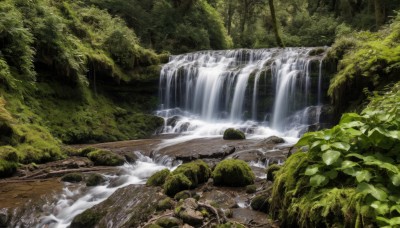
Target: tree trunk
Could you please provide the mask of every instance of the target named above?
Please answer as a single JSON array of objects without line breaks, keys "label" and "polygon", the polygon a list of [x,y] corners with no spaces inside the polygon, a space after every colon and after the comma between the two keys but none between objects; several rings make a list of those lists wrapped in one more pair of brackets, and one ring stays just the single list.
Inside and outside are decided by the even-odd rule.
[{"label": "tree trunk", "polygon": [[227,17],[226,26],[228,34],[229,35],[231,35],[231,33],[232,19],[234,10],[233,9],[233,5],[232,0],[229,0],[228,5]]},{"label": "tree trunk", "polygon": [[384,4],[382,0],[374,0],[375,13],[376,25],[376,29],[378,30],[380,26],[384,24],[385,20],[384,6],[382,5]]},{"label": "tree trunk", "polygon": [[271,13],[272,21],[273,25],[273,29],[274,31],[277,44],[280,47],[284,47],[284,44],[279,33],[279,31],[276,17],[274,4],[273,0],[268,0],[269,2],[269,6]]}]

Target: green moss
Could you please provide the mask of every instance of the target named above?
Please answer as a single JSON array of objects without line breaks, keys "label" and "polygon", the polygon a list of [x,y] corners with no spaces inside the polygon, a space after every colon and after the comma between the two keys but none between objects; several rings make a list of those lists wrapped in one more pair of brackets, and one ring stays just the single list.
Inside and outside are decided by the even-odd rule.
[{"label": "green moss", "polygon": [[269,212],[269,206],[270,208],[269,199],[269,194],[264,194],[266,193],[255,196],[251,201],[251,203],[250,205],[253,210],[261,211],[267,213]]},{"label": "green moss", "polygon": [[162,211],[166,210],[171,209],[174,207],[174,201],[170,198],[168,197],[158,202],[157,206],[157,210]]},{"label": "green moss", "polygon": [[177,173],[179,174],[174,174],[169,176],[166,180],[163,186],[165,194],[166,194],[173,197],[176,193],[181,192],[179,191],[190,189],[190,188],[193,184],[192,183],[186,176],[181,173]]},{"label": "green moss", "polygon": [[172,172],[173,176],[175,174],[182,174],[186,176],[191,182],[192,183],[192,187],[196,187],[199,184],[203,183],[207,181],[211,175],[211,170],[207,164],[203,161],[201,160],[197,160],[192,162],[183,164],[178,167],[177,169]]},{"label": "green moss", "polygon": [[212,174],[213,179],[215,185],[231,186],[236,187],[247,186],[245,185],[254,184],[255,176],[250,167],[247,163],[241,160],[233,159],[226,159],[217,164]]},{"label": "green moss", "polygon": [[165,182],[166,178],[170,175],[170,173],[169,169],[164,169],[155,173],[147,180],[146,184],[150,186],[162,186]]},{"label": "green moss", "polygon": [[279,171],[281,169],[281,165],[273,164],[271,166],[270,164],[266,170],[267,176],[267,180],[272,181],[274,181],[275,177],[275,172]]},{"label": "green moss", "polygon": [[229,223],[222,224],[215,226],[218,228],[243,228],[247,227],[243,225],[235,222],[227,222]]},{"label": "green moss", "polygon": [[178,192],[174,197],[175,200],[178,201],[183,200],[189,198],[195,198],[197,201],[199,197],[197,194],[193,193],[192,192],[188,190],[183,190],[185,191]]},{"label": "green moss", "polygon": [[181,221],[178,219],[174,217],[165,217],[158,219],[156,222],[156,224],[164,228],[168,228],[179,227],[181,225]]},{"label": "green moss", "polygon": [[246,188],[246,193],[251,194],[256,192],[257,191],[257,187],[254,185],[247,185]]},{"label": "green moss", "polygon": [[16,171],[18,167],[18,163],[14,162],[7,161],[2,159],[0,159],[0,176],[1,178],[5,177],[9,177],[13,175]]},{"label": "green moss", "polygon": [[99,174],[93,173],[94,174],[90,174],[86,179],[86,186],[97,186],[105,182],[106,181],[104,177],[103,176]]},{"label": "green moss", "polygon": [[87,210],[82,213],[76,216],[73,220],[70,226],[72,228],[80,228],[84,227],[89,228],[95,227],[98,222],[99,222],[103,215],[100,213],[96,212],[92,210]]},{"label": "green moss", "polygon": [[86,147],[81,149],[79,149],[78,152],[77,150],[75,155],[78,156],[87,157],[89,153],[95,151],[99,149],[92,147]]},{"label": "green moss", "polygon": [[64,175],[61,179],[61,181],[75,183],[80,182],[84,179],[83,178],[82,174],[78,173],[72,173]]},{"label": "green moss", "polygon": [[242,140],[246,138],[244,133],[241,131],[236,129],[230,128],[229,128],[224,131],[223,138],[225,140]]},{"label": "green moss", "polygon": [[93,161],[95,165],[106,166],[118,166],[123,165],[125,161],[123,157],[117,154],[110,151],[104,150],[97,150],[93,151],[88,154],[88,158]]},{"label": "green moss", "polygon": [[1,146],[0,149],[0,159],[3,159],[10,162],[14,162],[18,163],[19,161],[18,152],[14,147],[8,146]]}]

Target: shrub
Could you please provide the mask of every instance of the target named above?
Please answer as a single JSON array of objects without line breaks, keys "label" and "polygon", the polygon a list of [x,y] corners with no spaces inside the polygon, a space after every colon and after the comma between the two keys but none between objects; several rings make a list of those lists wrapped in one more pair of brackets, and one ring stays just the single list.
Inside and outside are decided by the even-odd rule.
[{"label": "shrub", "polygon": [[106,166],[118,166],[123,165],[125,160],[124,159],[123,157],[110,151],[104,150],[95,150],[97,151],[93,151],[88,154],[88,158],[93,161],[95,165]]},{"label": "shrub", "polygon": [[191,185],[192,187],[192,182],[184,175],[181,173],[177,173],[179,174],[174,174],[169,176],[166,180],[163,186],[165,194],[166,194],[173,197],[176,193],[181,192],[179,191],[190,189]]},{"label": "shrub", "polygon": [[224,131],[223,139],[226,140],[239,140],[244,139],[246,138],[244,133],[241,131],[236,129],[230,128],[229,128]]},{"label": "shrub", "polygon": [[169,169],[164,169],[155,173],[147,180],[146,184],[150,186],[162,186],[165,182],[166,178],[170,175],[170,173]]},{"label": "shrub", "polygon": [[215,185],[219,185],[236,187],[240,187],[255,183],[254,182],[255,176],[250,167],[247,163],[241,160],[233,159],[229,159],[219,162],[213,171],[212,175]]}]

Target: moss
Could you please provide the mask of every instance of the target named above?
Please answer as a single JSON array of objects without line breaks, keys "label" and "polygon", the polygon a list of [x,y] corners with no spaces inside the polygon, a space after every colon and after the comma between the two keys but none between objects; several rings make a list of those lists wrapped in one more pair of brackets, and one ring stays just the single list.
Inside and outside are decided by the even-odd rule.
[{"label": "moss", "polygon": [[242,140],[246,138],[244,133],[241,131],[236,129],[230,128],[229,128],[224,131],[223,138],[225,140]]},{"label": "moss", "polygon": [[76,156],[78,156],[87,157],[89,153],[95,151],[99,149],[92,147],[84,147],[86,148],[79,149],[76,154]]},{"label": "moss", "polygon": [[247,185],[246,188],[246,193],[251,194],[256,192],[257,191],[257,187],[254,185]]},{"label": "moss", "polygon": [[192,182],[184,175],[180,173],[176,174],[174,174],[169,176],[166,180],[163,186],[165,194],[166,194],[173,197],[176,193],[181,192],[179,191],[190,189],[191,185],[192,187]]},{"label": "moss", "polygon": [[263,194],[258,195],[253,198],[250,205],[253,210],[261,211],[267,213],[269,212],[269,206],[270,208],[269,199],[269,194],[267,194],[263,193]]},{"label": "moss", "polygon": [[0,149],[0,159],[3,159],[7,161],[12,162],[18,163],[19,161],[18,152],[14,147],[10,146],[1,146]]},{"label": "moss", "polygon": [[170,173],[169,169],[164,169],[155,173],[147,180],[146,184],[150,186],[162,186],[165,182],[166,178],[170,175]]},{"label": "moss", "polygon": [[61,181],[75,183],[80,182],[84,179],[83,178],[82,174],[78,173],[72,173],[64,175],[61,179]]},{"label": "moss", "polygon": [[197,194],[188,190],[183,190],[185,191],[178,192],[174,197],[175,200],[178,201],[183,200],[189,198],[196,198],[194,199],[199,200],[200,196]]},{"label": "moss", "polygon": [[165,217],[158,219],[156,222],[156,224],[164,228],[168,228],[179,227],[181,225],[181,221],[178,219],[174,217]]},{"label": "moss", "polygon": [[86,179],[86,186],[97,186],[105,182],[106,181],[104,177],[103,176],[99,174],[93,173],[94,174],[90,174]]},{"label": "moss", "polygon": [[7,161],[2,159],[0,159],[0,177],[9,177],[13,175],[16,171],[18,167],[18,163],[14,162]]},{"label": "moss", "polygon": [[217,225],[216,228],[243,228],[247,227],[243,225],[235,222],[227,222],[229,223],[221,224]]},{"label": "moss", "polygon": [[102,214],[92,210],[87,210],[82,213],[76,216],[73,220],[70,226],[72,228],[83,228],[81,227],[90,228],[95,227],[98,222],[99,222],[103,215]]},{"label": "moss", "polygon": [[245,186],[254,183],[255,176],[250,167],[247,163],[241,160],[233,159],[226,159],[217,164],[212,174],[214,181],[214,185],[219,185],[237,187]]},{"label": "moss", "polygon": [[174,207],[174,201],[170,198],[168,197],[158,202],[157,206],[157,210],[162,211],[166,210],[171,209]]},{"label": "moss", "polygon": [[144,228],[162,228],[162,227],[156,224],[151,224],[144,226]]},{"label": "moss", "polygon": [[183,164],[178,167],[177,169],[172,172],[173,176],[175,174],[182,174],[186,176],[191,182],[192,183],[192,187],[196,187],[199,184],[203,183],[207,181],[211,175],[211,170],[207,164],[203,161],[201,160],[197,160],[192,162]]},{"label": "moss", "polygon": [[275,172],[279,171],[281,168],[281,166],[276,164],[272,164],[271,166],[270,164],[266,170],[267,176],[267,180],[272,181],[274,181],[275,177]]},{"label": "moss", "polygon": [[106,166],[118,166],[123,165],[125,160],[124,159],[123,157],[117,154],[110,151],[104,150],[95,150],[97,151],[93,151],[88,154],[88,158],[93,161],[95,165]]}]

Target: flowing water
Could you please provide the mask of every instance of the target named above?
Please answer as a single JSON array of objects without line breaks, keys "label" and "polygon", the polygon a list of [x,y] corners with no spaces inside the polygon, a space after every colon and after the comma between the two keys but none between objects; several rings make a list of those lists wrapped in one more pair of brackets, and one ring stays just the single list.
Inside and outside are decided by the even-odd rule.
[{"label": "flowing water", "polygon": [[312,55],[314,48],[287,48],[285,49],[268,49],[250,50],[246,49],[217,51],[204,51],[173,56],[167,64],[162,67],[160,78],[160,95],[161,105],[156,114],[166,119],[162,133],[178,133],[185,134],[187,138],[220,136],[224,130],[230,127],[239,128],[251,137],[265,137],[273,135],[292,137],[297,138],[307,130],[308,126],[319,122],[319,116],[326,97],[323,93],[329,78],[324,75],[322,61],[324,54]]}]

